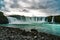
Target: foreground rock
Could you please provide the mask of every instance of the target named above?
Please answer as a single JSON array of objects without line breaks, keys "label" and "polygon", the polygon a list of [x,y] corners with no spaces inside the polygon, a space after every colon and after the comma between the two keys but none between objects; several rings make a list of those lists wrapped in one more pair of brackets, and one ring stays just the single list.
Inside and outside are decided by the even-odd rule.
[{"label": "foreground rock", "polygon": [[0,11],[0,24],[7,24],[8,22],[8,21],[7,17],[4,16],[2,11],[1,13]]},{"label": "foreground rock", "polygon": [[33,29],[30,30],[32,31],[28,31],[22,30],[18,28],[14,28],[4,27],[0,27],[0,40],[60,40],[60,37],[59,36],[55,36],[50,34],[38,32],[37,30]]}]

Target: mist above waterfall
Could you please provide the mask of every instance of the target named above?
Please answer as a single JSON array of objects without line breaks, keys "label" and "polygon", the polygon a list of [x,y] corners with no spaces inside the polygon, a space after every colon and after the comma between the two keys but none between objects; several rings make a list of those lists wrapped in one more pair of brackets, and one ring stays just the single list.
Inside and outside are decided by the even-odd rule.
[{"label": "mist above waterfall", "polygon": [[[26,13],[24,12],[30,13],[31,9],[32,10],[36,11],[34,10],[40,10],[35,13],[37,14],[38,13],[46,15],[60,15],[59,12],[60,14],[60,0],[4,0],[4,5],[6,6],[1,7],[1,11],[2,10],[5,12],[11,12],[11,11],[14,12],[22,12]],[[33,14],[34,12],[31,13]],[[2,4],[3,4],[3,3],[2,2]],[[14,13],[12,13],[12,14],[13,14]],[[16,14],[17,14],[18,13],[16,13]]]}]

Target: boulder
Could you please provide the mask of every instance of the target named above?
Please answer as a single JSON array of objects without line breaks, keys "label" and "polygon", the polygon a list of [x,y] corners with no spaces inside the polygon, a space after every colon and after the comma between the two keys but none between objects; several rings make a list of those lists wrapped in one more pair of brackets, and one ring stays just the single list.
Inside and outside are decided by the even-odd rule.
[{"label": "boulder", "polygon": [[0,24],[5,24],[9,23],[7,17],[3,15],[3,12],[0,12]]},{"label": "boulder", "polygon": [[31,34],[34,36],[36,36],[38,33],[39,32],[35,29],[31,29]]}]

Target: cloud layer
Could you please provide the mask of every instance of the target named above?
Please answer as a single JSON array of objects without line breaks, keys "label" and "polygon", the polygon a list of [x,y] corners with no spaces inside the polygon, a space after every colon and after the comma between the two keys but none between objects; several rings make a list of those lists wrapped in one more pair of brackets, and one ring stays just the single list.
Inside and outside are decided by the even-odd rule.
[{"label": "cloud layer", "polygon": [[[29,11],[30,9],[33,10],[38,10],[44,12],[48,14],[60,14],[60,0],[4,0],[5,3],[3,4],[5,5],[4,10],[7,11],[20,11],[18,12],[23,11]],[[1,10],[2,10],[2,9],[1,8]]]}]

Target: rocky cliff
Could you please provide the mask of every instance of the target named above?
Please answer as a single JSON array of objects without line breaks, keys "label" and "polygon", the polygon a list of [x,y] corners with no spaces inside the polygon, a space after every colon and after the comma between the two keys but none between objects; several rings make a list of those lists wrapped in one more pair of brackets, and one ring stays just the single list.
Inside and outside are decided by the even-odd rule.
[{"label": "rocky cliff", "polygon": [[0,12],[0,24],[5,24],[9,23],[7,17],[3,15],[3,12]]},{"label": "rocky cliff", "polygon": [[[60,23],[60,15],[56,15],[56,16],[48,16],[47,19],[50,24],[52,22],[52,18],[53,20],[53,23]],[[53,17],[54,17],[53,19],[52,17]]]}]

